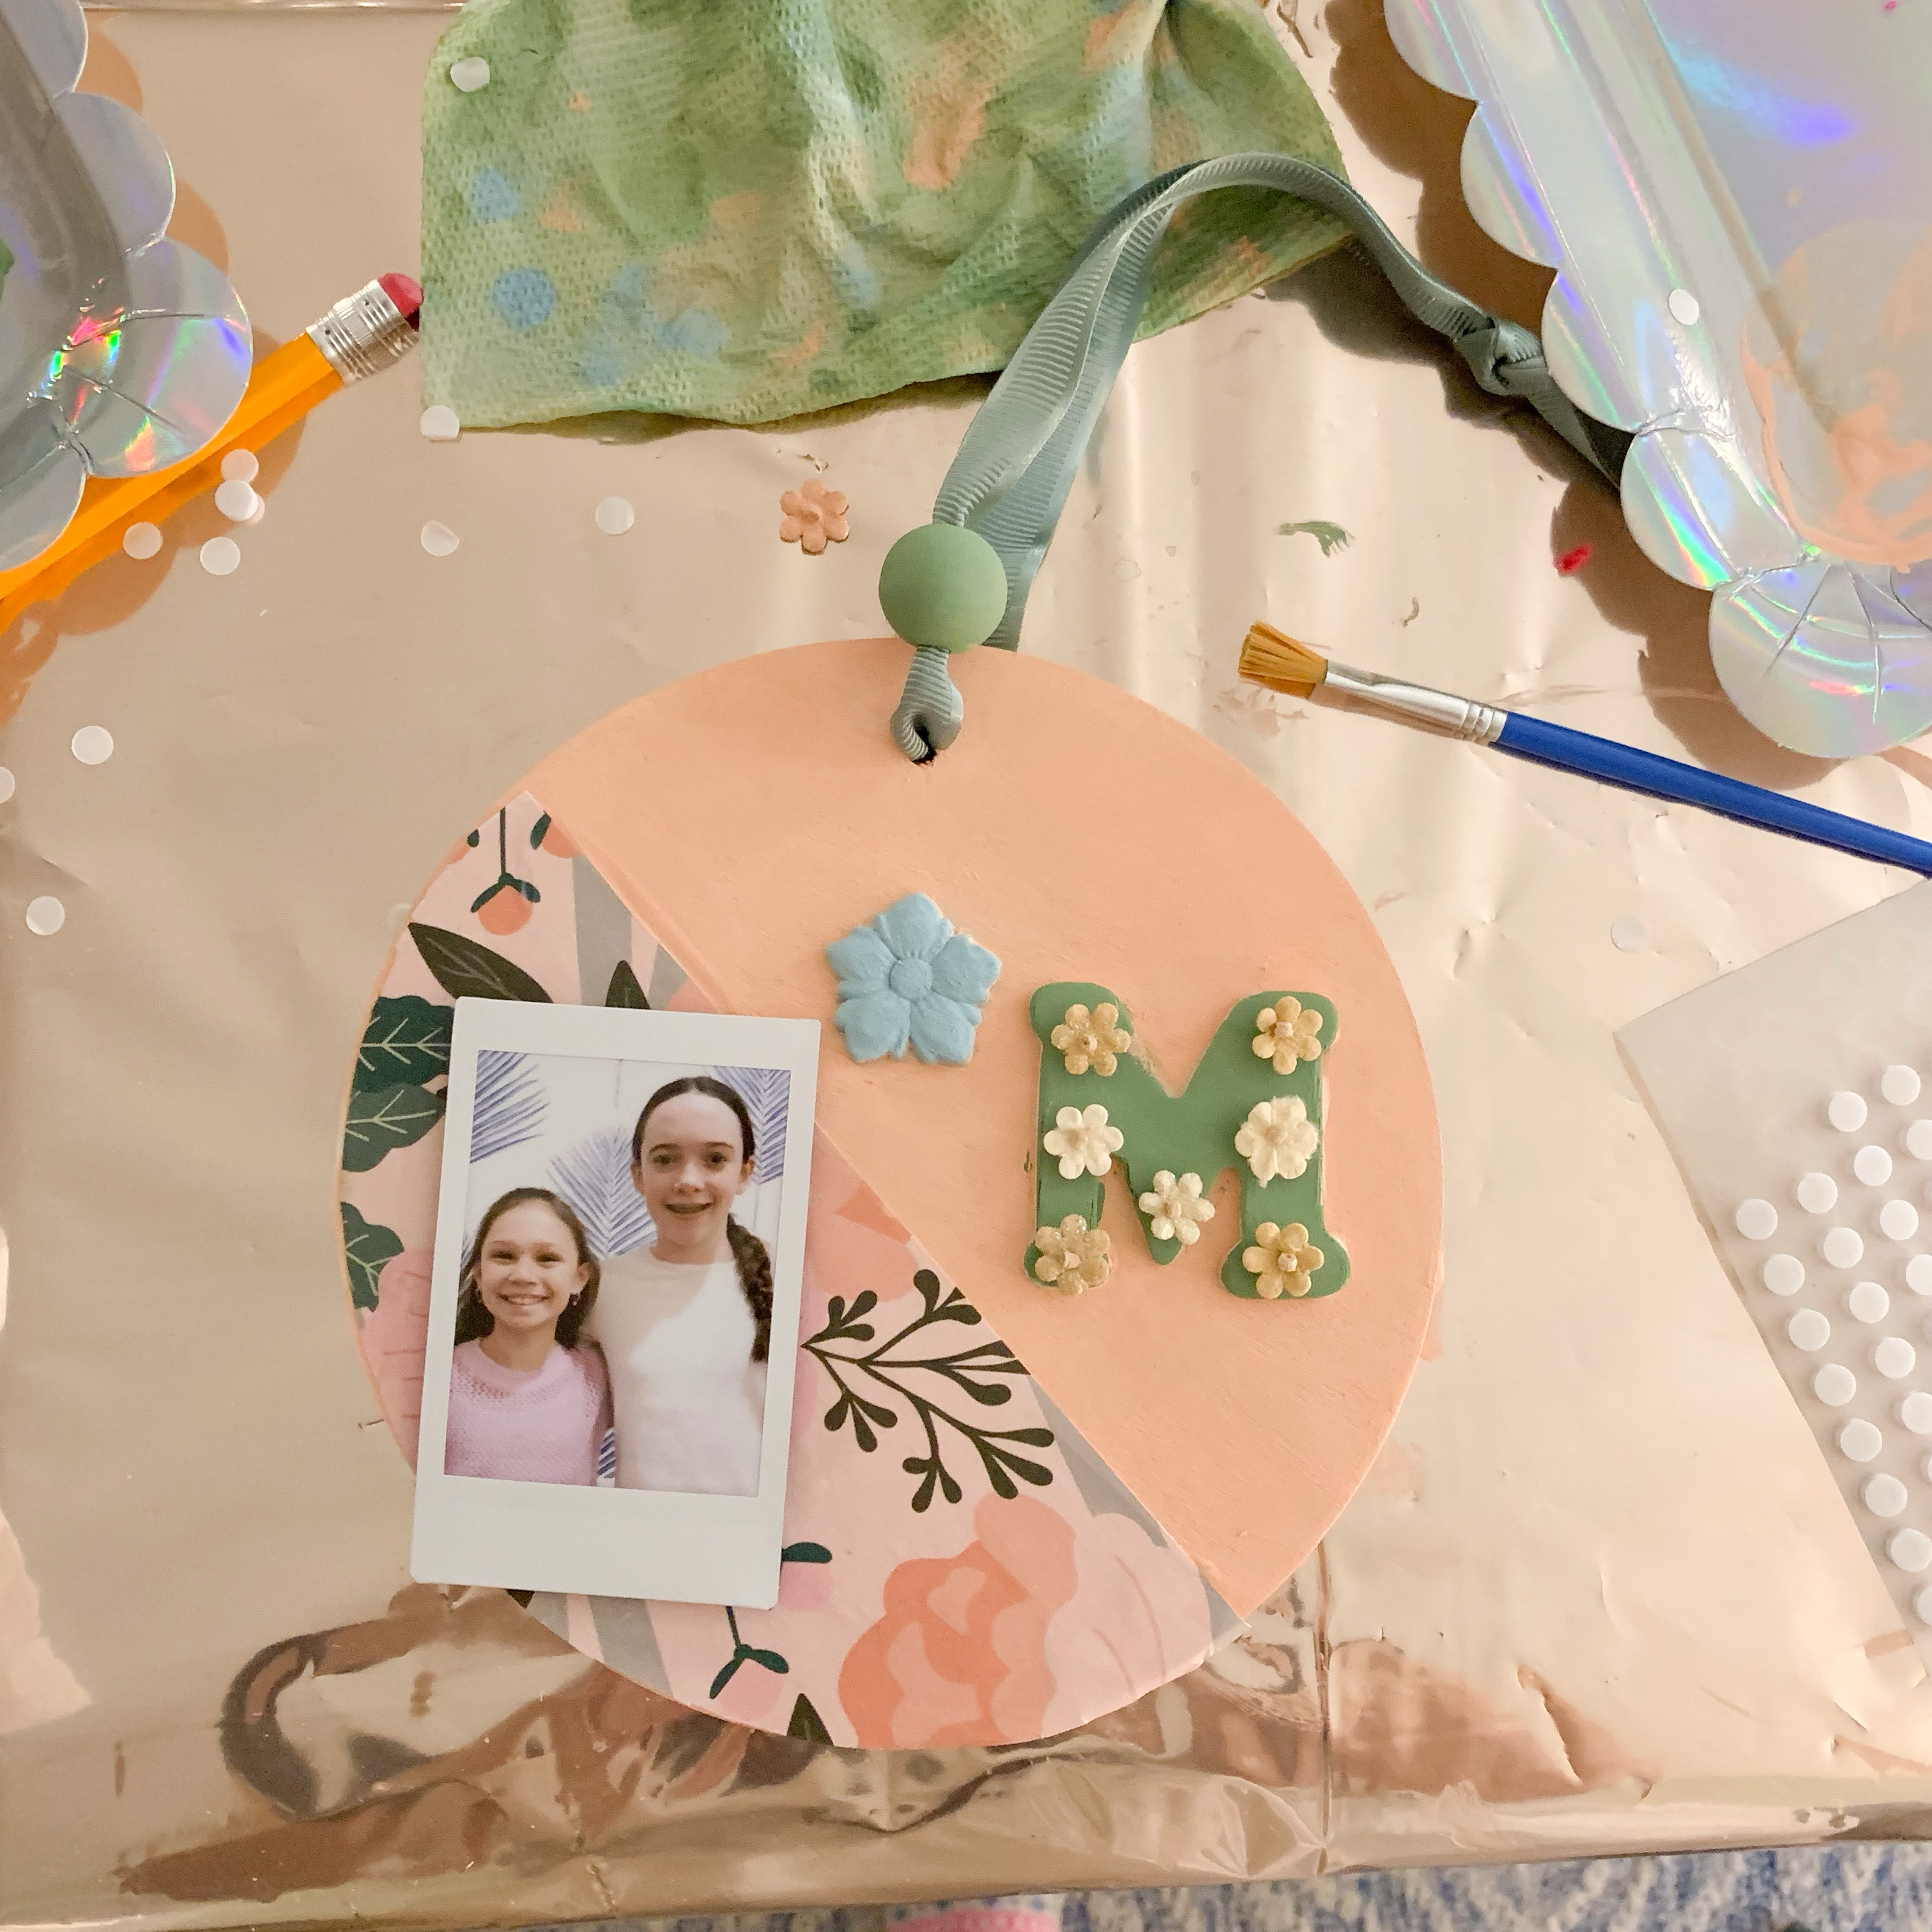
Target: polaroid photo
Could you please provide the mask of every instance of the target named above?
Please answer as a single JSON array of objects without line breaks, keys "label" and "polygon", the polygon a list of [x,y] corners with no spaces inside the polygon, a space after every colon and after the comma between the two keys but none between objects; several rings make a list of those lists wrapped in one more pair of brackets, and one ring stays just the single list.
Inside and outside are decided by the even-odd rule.
[{"label": "polaroid photo", "polygon": [[411,1570],[422,1581],[770,1608],[777,1599],[808,1189],[819,1024],[812,1022],[464,999],[457,1002],[422,1404]]}]

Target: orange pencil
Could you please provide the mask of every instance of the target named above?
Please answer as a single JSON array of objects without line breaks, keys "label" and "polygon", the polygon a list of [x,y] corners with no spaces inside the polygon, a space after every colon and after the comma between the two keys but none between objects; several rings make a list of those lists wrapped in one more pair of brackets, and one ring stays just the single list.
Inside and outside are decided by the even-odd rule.
[{"label": "orange pencil", "polygon": [[92,564],[118,550],[130,524],[158,520],[221,482],[223,458],[238,448],[255,452],[337,388],[398,361],[412,347],[422,299],[420,286],[406,275],[391,273],[368,284],[254,366],[240,404],[213,442],[182,464],[141,476],[87,482],[75,514],[54,544],[25,564],[0,574],[0,634],[29,605],[52,597]]}]

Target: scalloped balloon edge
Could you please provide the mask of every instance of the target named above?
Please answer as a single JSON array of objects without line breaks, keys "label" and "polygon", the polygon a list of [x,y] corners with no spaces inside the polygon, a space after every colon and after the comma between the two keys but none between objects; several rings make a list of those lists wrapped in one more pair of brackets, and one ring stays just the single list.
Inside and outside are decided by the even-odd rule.
[{"label": "scalloped balloon edge", "polygon": [[[1553,241],[1544,253],[1532,252],[1533,231],[1553,238],[1555,226],[1540,196],[1514,213],[1525,196],[1514,193],[1506,153],[1524,159],[1512,140],[1506,148],[1486,102],[1452,48],[1430,44],[1414,29],[1415,14],[1400,0],[1382,0],[1382,13],[1392,43],[1406,66],[1432,88],[1474,106],[1459,152],[1458,188],[1472,220],[1496,244],[1519,259],[1554,271],[1557,278],[1544,302],[1541,331],[1552,377],[1576,406],[1629,431],[1634,438],[1620,477],[1621,506],[1634,542],[1663,573],[1692,587],[1714,592],[1708,640],[1724,689],[1746,721],[1787,748],[1822,758],[1854,755],[1855,718],[1873,710],[1869,699],[1848,694],[1834,705],[1835,730],[1796,730],[1785,707],[1753,703],[1756,680],[1738,676],[1735,652],[1719,635],[1726,598],[1734,600],[1766,572],[1817,565],[1861,574],[1850,561],[1822,551],[1802,538],[1779,506],[1776,517],[1789,553],[1739,560],[1732,554],[1739,546],[1720,540],[1700,508],[1699,530],[1710,566],[1701,566],[1694,551],[1674,536],[1666,508],[1646,472],[1652,464],[1665,460],[1660,434],[1700,445],[1722,468],[1736,464],[1716,439],[1664,424],[1644,424],[1628,398],[1617,399],[1622,418],[1604,416],[1601,398],[1580,394],[1567,356],[1550,352],[1550,340],[1564,339],[1558,297],[1572,278],[1574,263]],[[1857,748],[1877,751],[1909,742],[1932,726],[1932,692],[1927,693],[1922,714],[1912,712],[1898,730]],[[1777,542],[1762,518],[1753,538]],[[1932,634],[1932,625],[1903,598],[1900,604]],[[1514,172],[1518,181],[1531,179],[1526,165]]]},{"label": "scalloped balloon edge", "polygon": [[[1516,258],[1553,271],[1557,278],[1544,302],[1540,327],[1552,379],[1576,407],[1630,433],[1636,440],[1621,478],[1632,535],[1654,563],[1676,580],[1700,589],[1716,590],[1773,562],[1768,557],[1755,558],[1724,569],[1700,566],[1684,545],[1664,542],[1658,532],[1670,522],[1635,457],[1636,444],[1666,424],[1646,424],[1634,398],[1587,394],[1562,349],[1568,335],[1562,319],[1561,290],[1576,288],[1575,266],[1555,241],[1556,228],[1544,201],[1526,185],[1532,178],[1526,164],[1510,170],[1508,155],[1526,163],[1517,142],[1499,133],[1491,108],[1451,49],[1426,45],[1414,30],[1414,12],[1401,0],[1383,0],[1384,17],[1393,43],[1406,64],[1437,91],[1472,103],[1475,110],[1465,132],[1459,155],[1459,190],[1472,218],[1489,238]],[[1809,549],[1780,512],[1779,520],[1789,538],[1789,553],[1776,559],[1779,567],[1802,562]],[[1700,519],[1706,555],[1714,560],[1722,545],[1706,520]],[[1674,428],[1672,433],[1702,443],[1722,460],[1714,439]],[[1640,515],[1630,516],[1629,499],[1635,493],[1647,500]],[[1616,412],[1606,415],[1606,400]]]},{"label": "scalloped balloon edge", "polygon": [[[65,104],[80,98],[78,85],[84,69],[90,31],[80,0],[36,0],[46,10],[31,31],[46,37],[30,45],[8,8],[8,20],[91,181],[98,184],[110,171],[104,130],[115,127],[139,130],[127,145],[144,196],[159,208],[158,219],[136,234],[126,232],[116,204],[133,197],[100,194],[127,261],[164,238],[176,200],[176,176],[165,144],[140,112],[104,95],[88,95],[86,113],[69,114]],[[34,506],[73,496],[60,520],[34,550],[14,560],[11,568],[30,562],[57,540],[78,506],[78,495],[52,473],[0,506],[0,554],[10,549],[9,532],[32,532],[49,514]],[[227,274],[186,244],[172,244],[206,266],[226,294],[228,308],[245,330],[250,327],[244,305]],[[76,453],[90,475],[98,472],[84,433],[63,434],[60,445]],[[60,74],[55,85],[34,57],[37,48],[52,55],[58,46]],[[4,496],[10,484],[26,479],[0,478],[0,496]],[[177,454],[167,458],[169,468],[186,458]],[[118,166],[124,157],[118,150],[112,159]],[[79,61],[68,58],[77,43]]]}]

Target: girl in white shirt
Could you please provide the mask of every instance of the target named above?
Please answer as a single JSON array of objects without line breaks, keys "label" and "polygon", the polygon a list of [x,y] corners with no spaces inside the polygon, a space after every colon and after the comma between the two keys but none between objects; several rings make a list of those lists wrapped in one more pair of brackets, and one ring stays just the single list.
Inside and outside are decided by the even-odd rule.
[{"label": "girl in white shirt", "polygon": [[730,1086],[707,1075],[669,1082],[644,1106],[632,1136],[632,1178],[656,1225],[655,1244],[604,1263],[600,1292],[586,1330],[598,1342],[608,1366],[615,1418],[618,1486],[664,1492],[752,1496],[758,1491],[772,1288],[770,1257],[762,1240],[732,1217],[732,1204],[752,1180],[756,1162],[753,1126],[743,1099]]}]

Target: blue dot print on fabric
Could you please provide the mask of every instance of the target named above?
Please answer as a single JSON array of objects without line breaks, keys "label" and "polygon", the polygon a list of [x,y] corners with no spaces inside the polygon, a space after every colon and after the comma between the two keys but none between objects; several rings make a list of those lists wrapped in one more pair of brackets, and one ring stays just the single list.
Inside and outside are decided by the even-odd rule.
[{"label": "blue dot print on fabric", "polygon": [[716,359],[731,334],[729,326],[714,312],[704,308],[688,307],[658,331],[662,346],[707,359]]},{"label": "blue dot print on fabric", "polygon": [[508,271],[497,278],[491,289],[491,299],[500,315],[513,327],[520,329],[535,328],[548,319],[555,307],[556,293],[549,278],[539,268],[527,267]]},{"label": "blue dot print on fabric", "polygon": [[832,277],[841,296],[853,306],[862,310],[878,306],[883,291],[879,274],[858,240],[849,235],[843,238],[830,265]]},{"label": "blue dot print on fabric", "polygon": [[625,360],[616,348],[608,343],[597,342],[586,347],[579,362],[579,378],[589,388],[602,389],[616,386],[625,374]]},{"label": "blue dot print on fabric", "polygon": [[481,225],[513,218],[520,209],[520,197],[515,187],[499,170],[487,168],[472,177],[465,190],[465,199],[472,218]]},{"label": "blue dot print on fabric", "polygon": [[643,266],[633,263],[620,268],[613,277],[604,297],[607,303],[634,310],[642,304],[648,281],[647,272]]}]

